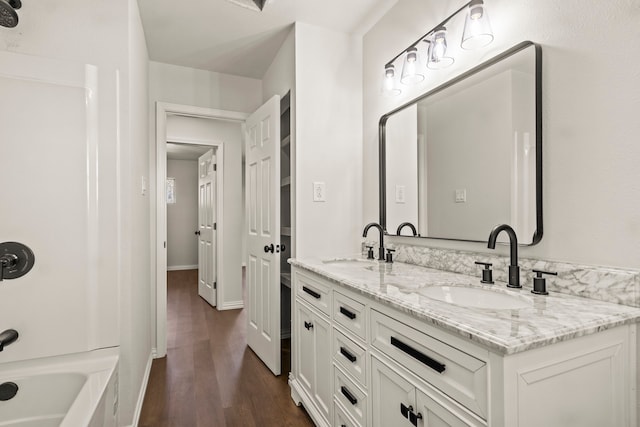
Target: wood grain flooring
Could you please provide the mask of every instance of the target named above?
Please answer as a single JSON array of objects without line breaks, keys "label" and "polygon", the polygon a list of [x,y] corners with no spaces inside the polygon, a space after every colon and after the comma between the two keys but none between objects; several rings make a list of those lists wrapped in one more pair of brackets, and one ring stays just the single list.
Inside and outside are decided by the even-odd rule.
[{"label": "wood grain flooring", "polygon": [[144,427],[255,427],[281,426],[285,427],[314,426],[312,421],[302,407],[296,407],[291,398],[287,378],[290,370],[289,343],[283,340],[283,360],[282,375],[275,377],[246,344],[245,317],[243,310],[216,311],[197,295],[197,270],[168,272],[167,357],[154,360],[144,401],[139,426]]}]

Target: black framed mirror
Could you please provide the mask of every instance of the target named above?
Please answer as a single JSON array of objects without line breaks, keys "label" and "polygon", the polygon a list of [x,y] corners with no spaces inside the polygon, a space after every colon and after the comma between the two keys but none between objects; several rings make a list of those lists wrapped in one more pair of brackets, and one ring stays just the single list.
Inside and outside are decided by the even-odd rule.
[{"label": "black framed mirror", "polygon": [[[515,229],[521,245],[534,245],[541,240],[543,233],[542,200],[542,109],[541,91],[542,75],[541,46],[527,40],[516,46],[382,116],[379,122],[379,161],[380,223],[389,235],[397,235],[400,226],[409,222],[415,229],[416,237],[477,242],[485,242],[492,228],[498,224],[509,224]],[[412,227],[406,225],[400,233],[404,236],[412,236]]]}]

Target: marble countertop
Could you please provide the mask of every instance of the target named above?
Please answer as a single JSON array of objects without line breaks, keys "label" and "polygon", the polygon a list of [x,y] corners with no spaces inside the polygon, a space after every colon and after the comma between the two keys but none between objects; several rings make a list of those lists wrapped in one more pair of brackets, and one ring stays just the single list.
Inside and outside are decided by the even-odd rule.
[{"label": "marble countertop", "polygon": [[[490,349],[503,354],[512,354],[616,327],[640,321],[640,309],[632,307],[558,293],[551,293],[545,296],[532,294],[529,287],[514,290],[506,287],[506,283],[497,281],[492,285],[482,285],[478,277],[432,269],[400,262],[388,263],[360,259],[356,256],[327,260],[301,259],[289,259],[290,264],[319,274],[334,282],[396,308],[428,323],[467,338]],[[524,302],[524,307],[517,309],[499,309],[477,308],[453,304],[430,298],[421,294],[426,288],[435,286],[446,287],[459,286],[490,289],[501,294],[512,295]]]}]

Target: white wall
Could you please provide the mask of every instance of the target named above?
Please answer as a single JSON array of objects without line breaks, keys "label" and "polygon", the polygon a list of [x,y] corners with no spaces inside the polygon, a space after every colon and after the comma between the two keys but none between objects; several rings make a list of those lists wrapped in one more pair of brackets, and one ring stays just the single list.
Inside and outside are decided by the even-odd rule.
[{"label": "white wall", "polygon": [[194,233],[198,228],[198,160],[183,160],[167,159],[167,176],[175,179],[176,204],[167,204],[167,269],[198,268],[198,249],[197,238]]},{"label": "white wall", "polygon": [[[364,37],[364,222],[377,220],[377,122],[381,115],[444,81],[524,40],[541,43],[543,52],[543,123],[544,237],[539,245],[521,250],[521,256],[571,262],[635,268],[640,268],[640,182],[637,165],[640,161],[640,146],[637,142],[640,126],[637,116],[640,96],[638,77],[640,42],[639,10],[637,4],[624,0],[597,2],[538,0],[519,1],[494,0],[487,4],[495,36],[494,43],[481,50],[457,55],[455,64],[447,70],[430,71],[422,84],[391,100],[379,96],[384,63],[461,5],[453,1],[406,0],[396,4]],[[485,251],[485,244],[416,240],[416,244]],[[460,23],[450,26],[450,46],[459,44]],[[498,250],[506,254],[506,247]]]},{"label": "white wall", "polygon": [[[120,330],[119,421],[120,426],[134,424],[139,416],[151,362],[150,284],[149,269],[150,257],[149,232],[148,228],[151,194],[148,189],[149,177],[148,158],[149,160],[147,123],[148,111],[148,54],[136,0],[128,0],[129,13],[128,28],[128,52],[129,56],[128,79],[128,97],[124,97],[128,110],[124,129],[128,129],[128,137],[121,146],[120,154],[121,182],[121,214],[122,248],[120,253],[123,277],[120,290]],[[148,187],[144,195],[142,191],[143,179]]]},{"label": "white wall", "polygon": [[223,256],[222,261],[224,265],[223,276],[218,279],[218,308],[223,308],[227,305],[232,306],[241,304],[243,299],[242,292],[242,239],[244,220],[244,214],[242,206],[242,147],[243,141],[240,123],[218,120],[170,115],[167,119],[167,140],[187,140],[203,142],[222,142],[224,146],[224,187],[222,200],[223,204],[223,225],[218,229],[222,231],[223,238],[218,247]]},{"label": "white wall", "polygon": [[[8,51],[96,65],[102,77],[116,78],[109,70],[119,69],[119,127],[116,127],[115,120],[101,123],[98,134],[101,153],[110,154],[101,158],[101,174],[111,177],[100,186],[100,199],[109,206],[100,212],[102,220],[109,224],[109,236],[99,241],[98,252],[105,254],[99,259],[104,267],[94,273],[109,281],[105,285],[118,294],[113,305],[109,299],[100,300],[94,310],[114,313],[112,327],[116,332],[116,343],[120,343],[120,387],[119,391],[120,425],[131,424],[151,350],[149,322],[149,291],[148,198],[141,195],[140,190],[142,176],[148,177],[147,110],[147,54],[136,2],[132,0],[97,1],[58,0],[54,2],[25,3],[19,12],[20,22],[17,28],[0,30],[0,50]],[[47,157],[47,162],[64,166],[71,154],[59,150]],[[60,291],[60,298],[66,301],[79,296]],[[81,214],[67,211],[66,216],[81,218]],[[77,318],[77,324],[87,323],[87,319]],[[40,253],[40,261],[52,255]],[[56,144],[53,135],[49,143]],[[53,307],[56,301],[48,301]],[[103,92],[101,96],[111,96]]]},{"label": "white wall", "polygon": [[[358,252],[362,226],[362,133],[361,38],[306,24],[295,23],[296,97],[296,218],[296,257],[331,256]],[[313,182],[324,182],[326,186],[326,202],[313,202]]]}]

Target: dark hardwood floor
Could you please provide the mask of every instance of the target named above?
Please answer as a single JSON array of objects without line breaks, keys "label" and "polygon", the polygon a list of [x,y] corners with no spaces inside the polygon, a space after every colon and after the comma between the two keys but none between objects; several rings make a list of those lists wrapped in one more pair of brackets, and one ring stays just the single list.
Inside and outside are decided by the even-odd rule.
[{"label": "dark hardwood floor", "polygon": [[276,378],[251,350],[246,346],[245,319],[244,310],[216,311],[197,295],[197,270],[168,272],[167,357],[153,361],[139,426],[144,427],[221,427],[314,426],[303,407],[296,407],[291,398],[287,380],[290,369],[289,342],[283,341],[283,360],[282,375]]}]

